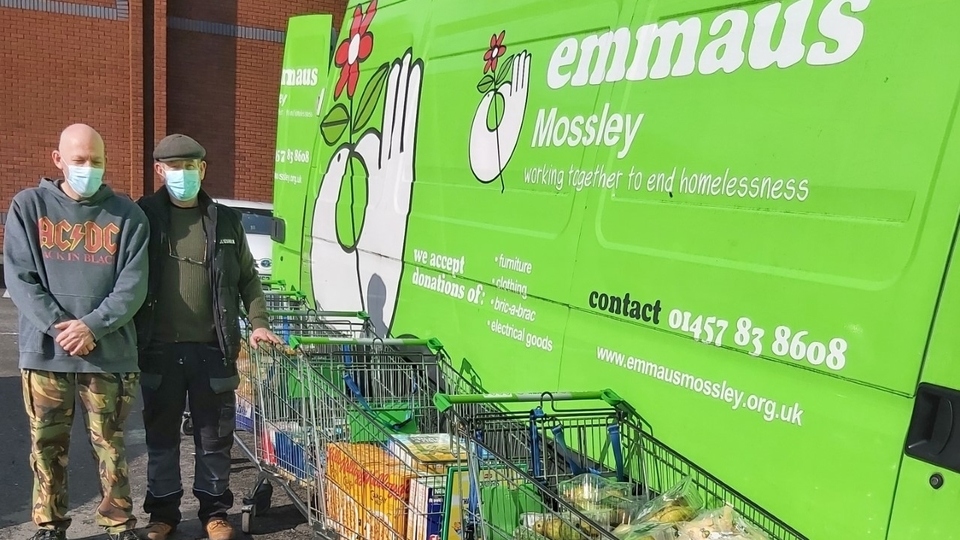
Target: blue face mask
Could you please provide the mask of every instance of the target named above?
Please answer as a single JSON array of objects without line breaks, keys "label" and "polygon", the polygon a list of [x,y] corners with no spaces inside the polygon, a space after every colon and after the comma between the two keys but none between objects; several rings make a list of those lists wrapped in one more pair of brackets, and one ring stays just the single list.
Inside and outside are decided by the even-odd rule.
[{"label": "blue face mask", "polygon": [[88,198],[97,192],[102,184],[102,179],[104,172],[103,168],[69,165],[66,179],[70,187],[82,198]]},{"label": "blue face mask", "polygon": [[171,196],[179,201],[188,201],[197,196],[200,186],[200,175],[199,170],[167,170],[164,175],[166,188]]}]

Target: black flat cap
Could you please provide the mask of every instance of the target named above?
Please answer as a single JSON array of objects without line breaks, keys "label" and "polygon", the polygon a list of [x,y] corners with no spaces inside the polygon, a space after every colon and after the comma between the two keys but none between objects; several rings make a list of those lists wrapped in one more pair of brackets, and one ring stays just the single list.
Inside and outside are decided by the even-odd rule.
[{"label": "black flat cap", "polygon": [[171,161],[182,160],[203,159],[206,154],[205,149],[195,140],[187,135],[179,134],[171,134],[161,140],[156,147],[154,151],[153,156],[156,161]]}]

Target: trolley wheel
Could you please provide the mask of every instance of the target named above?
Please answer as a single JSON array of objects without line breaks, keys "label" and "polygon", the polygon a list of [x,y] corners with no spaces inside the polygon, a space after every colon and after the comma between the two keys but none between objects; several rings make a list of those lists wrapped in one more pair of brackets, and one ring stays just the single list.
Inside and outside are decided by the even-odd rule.
[{"label": "trolley wheel", "polygon": [[242,532],[246,534],[250,534],[252,517],[253,517],[254,508],[250,507],[245,507],[242,509],[241,520],[241,528]]},{"label": "trolley wheel", "polygon": [[255,491],[253,497],[257,513],[262,514],[268,511],[271,507],[272,503],[273,487],[271,483],[265,480]]},{"label": "trolley wheel", "polygon": [[244,509],[251,508],[254,515],[258,515],[266,513],[271,507],[273,491],[273,486],[265,477],[258,480],[251,496],[243,498]]},{"label": "trolley wheel", "polygon": [[182,422],[181,429],[182,434],[186,436],[193,436],[193,425],[192,420],[190,416],[185,415]]}]

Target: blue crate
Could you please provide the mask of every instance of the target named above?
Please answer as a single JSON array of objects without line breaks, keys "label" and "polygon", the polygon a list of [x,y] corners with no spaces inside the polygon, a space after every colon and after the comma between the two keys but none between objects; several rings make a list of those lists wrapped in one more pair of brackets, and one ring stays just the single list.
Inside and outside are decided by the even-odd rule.
[{"label": "blue crate", "polygon": [[274,330],[277,336],[285,343],[289,342],[289,339],[291,335],[291,326],[289,317],[285,316],[281,316],[280,318],[274,321]]},{"label": "blue crate", "polygon": [[299,479],[305,479],[312,476],[314,467],[310,462],[308,458],[308,454],[304,446],[296,441],[287,434],[281,431],[275,431],[273,434],[273,441],[274,445],[273,452],[277,465],[281,468],[294,475]]}]

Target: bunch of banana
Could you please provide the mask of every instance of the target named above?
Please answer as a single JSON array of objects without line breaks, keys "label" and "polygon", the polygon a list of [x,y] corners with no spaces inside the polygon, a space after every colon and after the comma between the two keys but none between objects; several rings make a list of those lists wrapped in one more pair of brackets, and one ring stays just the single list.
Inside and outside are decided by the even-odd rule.
[{"label": "bunch of banana", "polygon": [[598,538],[601,533],[587,522],[581,519],[578,523],[578,528],[587,536],[591,538]]},{"label": "bunch of banana", "polygon": [[712,536],[725,535],[735,532],[733,518],[733,508],[726,504],[720,511],[714,511],[703,514],[698,518],[694,520],[684,524],[680,528],[680,537],[689,540],[710,539]]},{"label": "bunch of banana", "polygon": [[580,540],[584,533],[578,528],[556,517],[536,521],[534,525],[534,531],[550,540]]},{"label": "bunch of banana", "polygon": [[618,515],[616,506],[612,504],[587,502],[576,506],[580,511],[598,523],[604,525],[614,525],[618,523],[617,519]]},{"label": "bunch of banana", "polygon": [[765,534],[753,530],[742,521],[731,506],[726,505],[721,509],[715,510],[703,513],[696,519],[680,526],[678,540],[767,540]]},{"label": "bunch of banana", "polygon": [[601,500],[611,497],[627,497],[631,495],[633,491],[632,485],[628,482],[612,482],[605,485],[601,488],[600,496]]},{"label": "bunch of banana", "polygon": [[[609,517],[609,512],[605,509],[600,509],[595,511],[583,510],[580,512],[586,517],[601,526],[607,526],[608,524],[607,518]],[[601,535],[600,531],[585,520],[581,519],[577,522],[578,528],[591,538],[597,538]],[[606,530],[610,529],[607,527],[602,527]]]},{"label": "bunch of banana", "polygon": [[642,524],[622,525],[613,531],[614,536],[623,540],[667,540],[676,538],[676,529],[670,526],[648,522]]},{"label": "bunch of banana", "polygon": [[513,538],[515,540],[547,540],[544,536],[525,526],[520,526],[514,531]]},{"label": "bunch of banana", "polygon": [[628,482],[617,482],[591,473],[580,475],[567,481],[561,482],[559,491],[562,497],[569,502],[578,505],[600,502],[611,497],[627,497],[631,495],[633,490],[632,484]]},{"label": "bunch of banana", "polygon": [[687,504],[683,498],[667,501],[663,507],[645,517],[643,521],[647,522],[662,523],[678,523],[688,521],[694,517],[696,512],[691,506]]}]

